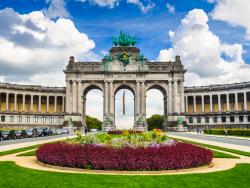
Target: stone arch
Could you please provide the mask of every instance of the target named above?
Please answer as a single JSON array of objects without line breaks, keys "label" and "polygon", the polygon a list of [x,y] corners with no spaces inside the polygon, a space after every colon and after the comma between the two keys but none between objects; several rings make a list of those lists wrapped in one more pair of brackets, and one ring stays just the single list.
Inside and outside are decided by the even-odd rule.
[{"label": "stone arch", "polygon": [[157,89],[161,91],[164,97],[168,96],[167,95],[167,91],[165,85],[160,83],[151,83],[147,85],[146,91],[148,91],[152,89]]},{"label": "stone arch", "polygon": [[114,93],[114,97],[118,91],[122,89],[127,89],[131,91],[133,94],[135,98],[136,95],[135,86],[131,83],[122,83],[115,85]]},{"label": "stone arch", "polygon": [[82,88],[82,92],[80,92],[84,95],[82,96],[86,96],[89,91],[93,89],[97,89],[103,92],[104,88],[103,90],[103,85],[98,83],[89,83],[83,86],[85,87]]}]

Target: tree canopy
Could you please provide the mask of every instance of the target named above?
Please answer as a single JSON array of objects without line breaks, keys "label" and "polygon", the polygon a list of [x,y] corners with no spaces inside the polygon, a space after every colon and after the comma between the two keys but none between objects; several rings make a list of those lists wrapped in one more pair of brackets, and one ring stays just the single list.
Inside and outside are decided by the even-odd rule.
[{"label": "tree canopy", "polygon": [[148,125],[148,129],[150,130],[157,129],[163,129],[164,117],[164,116],[159,114],[155,114],[150,117],[146,119]]},{"label": "tree canopy", "polygon": [[86,122],[88,130],[89,129],[95,129],[102,130],[102,122],[96,118],[92,117],[87,115],[86,118]]}]

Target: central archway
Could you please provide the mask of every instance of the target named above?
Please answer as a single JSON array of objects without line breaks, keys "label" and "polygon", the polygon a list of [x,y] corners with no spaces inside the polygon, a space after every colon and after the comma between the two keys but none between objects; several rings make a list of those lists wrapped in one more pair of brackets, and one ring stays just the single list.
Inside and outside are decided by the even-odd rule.
[{"label": "central archway", "polygon": [[114,98],[115,102],[114,101],[115,108],[114,113],[115,111],[114,119],[116,127],[116,129],[133,129],[135,120],[135,92],[132,87],[131,87],[127,85],[121,85],[117,87],[114,94]]}]

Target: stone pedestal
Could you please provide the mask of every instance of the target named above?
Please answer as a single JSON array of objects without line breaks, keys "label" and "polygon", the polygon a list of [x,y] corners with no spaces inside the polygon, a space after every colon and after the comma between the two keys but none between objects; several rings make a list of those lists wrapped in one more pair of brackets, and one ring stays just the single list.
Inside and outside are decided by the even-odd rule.
[{"label": "stone pedestal", "polygon": [[114,130],[116,129],[114,119],[114,115],[110,114],[109,115],[105,115],[104,118],[102,126],[103,131],[106,132],[111,131],[109,130]]},{"label": "stone pedestal", "polygon": [[183,132],[187,131],[187,127],[184,127],[183,124],[179,124],[178,122],[176,129],[177,132]]},{"label": "stone pedestal", "polygon": [[136,131],[147,131],[147,126],[146,117],[142,115],[137,115],[135,121],[135,123],[133,129]]}]

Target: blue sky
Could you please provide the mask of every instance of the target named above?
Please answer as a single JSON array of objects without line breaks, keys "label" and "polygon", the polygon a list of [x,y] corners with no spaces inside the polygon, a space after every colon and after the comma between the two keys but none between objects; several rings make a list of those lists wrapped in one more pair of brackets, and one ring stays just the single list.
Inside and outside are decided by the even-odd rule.
[{"label": "blue sky", "polygon": [[[127,32],[138,37],[138,46],[145,55],[147,57],[152,60],[156,59],[160,50],[168,47],[171,45],[168,37],[168,30],[175,30],[178,26],[181,20],[187,13],[189,11],[195,8],[198,9],[203,9],[208,15],[213,9],[216,4],[209,3],[205,0],[158,0],[152,1],[156,6],[146,13],[141,11],[139,7],[134,4],[130,4],[125,1],[120,1],[119,5],[113,8],[107,7],[102,7],[92,3],[86,2],[83,3],[75,0],[65,0],[65,7],[70,15],[69,17],[74,23],[78,30],[87,34],[90,38],[94,40],[96,45],[94,52],[99,53],[102,51],[107,51],[112,45],[112,36],[118,34],[120,30]],[[219,36],[221,40],[230,43],[239,42],[243,44],[248,42],[245,41],[244,36],[245,30],[241,27],[231,27],[228,23],[214,20],[210,20],[209,23],[210,28],[215,34]],[[10,7],[21,14],[26,14],[30,12],[45,9],[49,7],[50,3],[45,0],[1,0],[0,5],[0,9]],[[249,45],[244,45],[245,52],[243,56],[247,63],[250,63],[250,49]],[[166,5],[167,3],[174,7],[175,11],[174,13],[168,12]],[[148,1],[141,1],[146,5]]]}]

